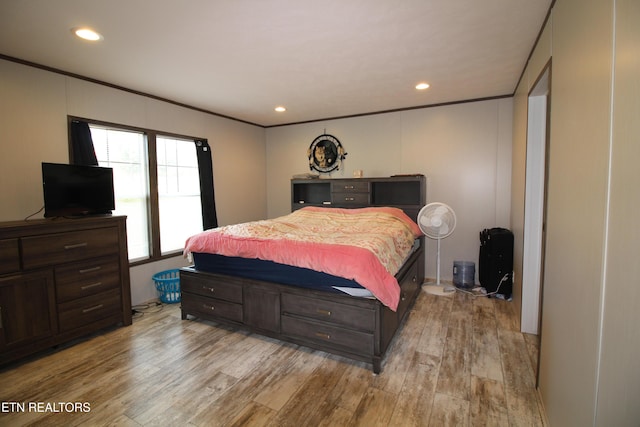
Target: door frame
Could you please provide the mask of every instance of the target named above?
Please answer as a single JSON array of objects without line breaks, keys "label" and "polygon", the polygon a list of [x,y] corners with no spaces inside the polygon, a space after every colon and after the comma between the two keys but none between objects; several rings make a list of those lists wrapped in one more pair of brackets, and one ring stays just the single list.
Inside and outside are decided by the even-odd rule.
[{"label": "door frame", "polygon": [[538,335],[540,331],[542,291],[543,290],[546,219],[546,206],[548,173],[550,99],[551,95],[551,63],[548,63],[539,75],[528,96],[527,144],[526,155],[525,196],[523,250],[521,332]]}]

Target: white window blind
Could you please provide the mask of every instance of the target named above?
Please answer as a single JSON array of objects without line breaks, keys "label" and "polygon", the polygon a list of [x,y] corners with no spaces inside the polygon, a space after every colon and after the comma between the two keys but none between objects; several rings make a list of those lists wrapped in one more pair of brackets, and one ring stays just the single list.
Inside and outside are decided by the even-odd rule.
[{"label": "white window blind", "polygon": [[127,231],[129,259],[134,260],[148,258],[150,254],[149,233],[149,180],[147,140],[142,132],[119,130],[90,125],[91,132],[94,148],[99,165],[113,168],[116,209],[113,215],[127,215]]}]

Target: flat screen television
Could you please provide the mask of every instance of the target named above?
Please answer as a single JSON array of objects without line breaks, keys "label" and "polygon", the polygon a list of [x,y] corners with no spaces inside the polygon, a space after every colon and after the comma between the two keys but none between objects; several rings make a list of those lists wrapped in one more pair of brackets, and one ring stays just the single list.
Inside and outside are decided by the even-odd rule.
[{"label": "flat screen television", "polygon": [[49,163],[42,162],[42,171],[45,217],[76,216],[81,216],[103,214],[110,214],[115,208],[115,203],[113,179],[113,169],[105,167]]}]

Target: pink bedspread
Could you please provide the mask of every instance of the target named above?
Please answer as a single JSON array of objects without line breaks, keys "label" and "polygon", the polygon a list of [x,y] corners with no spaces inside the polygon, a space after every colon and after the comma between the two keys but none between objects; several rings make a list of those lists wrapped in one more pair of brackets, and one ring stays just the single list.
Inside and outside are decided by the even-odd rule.
[{"label": "pink bedspread", "polygon": [[410,253],[414,240],[422,234],[417,225],[399,209],[391,207],[350,209],[306,207],[288,215],[273,219],[219,227],[190,237],[185,243],[185,255],[194,252],[267,260],[283,264],[306,268],[345,278],[354,280],[367,289],[384,304],[395,311],[399,302],[400,288],[394,276]]}]

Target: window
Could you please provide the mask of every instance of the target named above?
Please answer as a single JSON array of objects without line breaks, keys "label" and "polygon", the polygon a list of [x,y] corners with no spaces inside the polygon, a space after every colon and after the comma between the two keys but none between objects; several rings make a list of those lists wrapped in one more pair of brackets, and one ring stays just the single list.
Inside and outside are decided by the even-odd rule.
[{"label": "window", "polygon": [[113,168],[116,208],[114,214],[127,216],[127,235],[129,260],[135,260],[149,258],[151,254],[151,248],[149,242],[149,204],[150,196],[147,140],[144,133],[104,128],[100,126],[90,125],[91,134],[97,159],[99,165]]},{"label": "window", "polygon": [[157,136],[156,141],[158,186],[160,232],[160,246],[162,254],[183,249],[186,238],[203,230],[202,212],[198,163],[197,158],[196,148],[193,140],[186,140]]},{"label": "window", "polygon": [[209,228],[217,226],[215,211],[210,151],[206,140],[174,135],[161,134],[155,131],[91,121],[88,121],[93,146],[99,165],[113,168],[116,204],[115,215],[126,215],[129,258],[130,262],[139,263],[174,255],[182,251],[186,238],[203,230],[203,224]]}]

